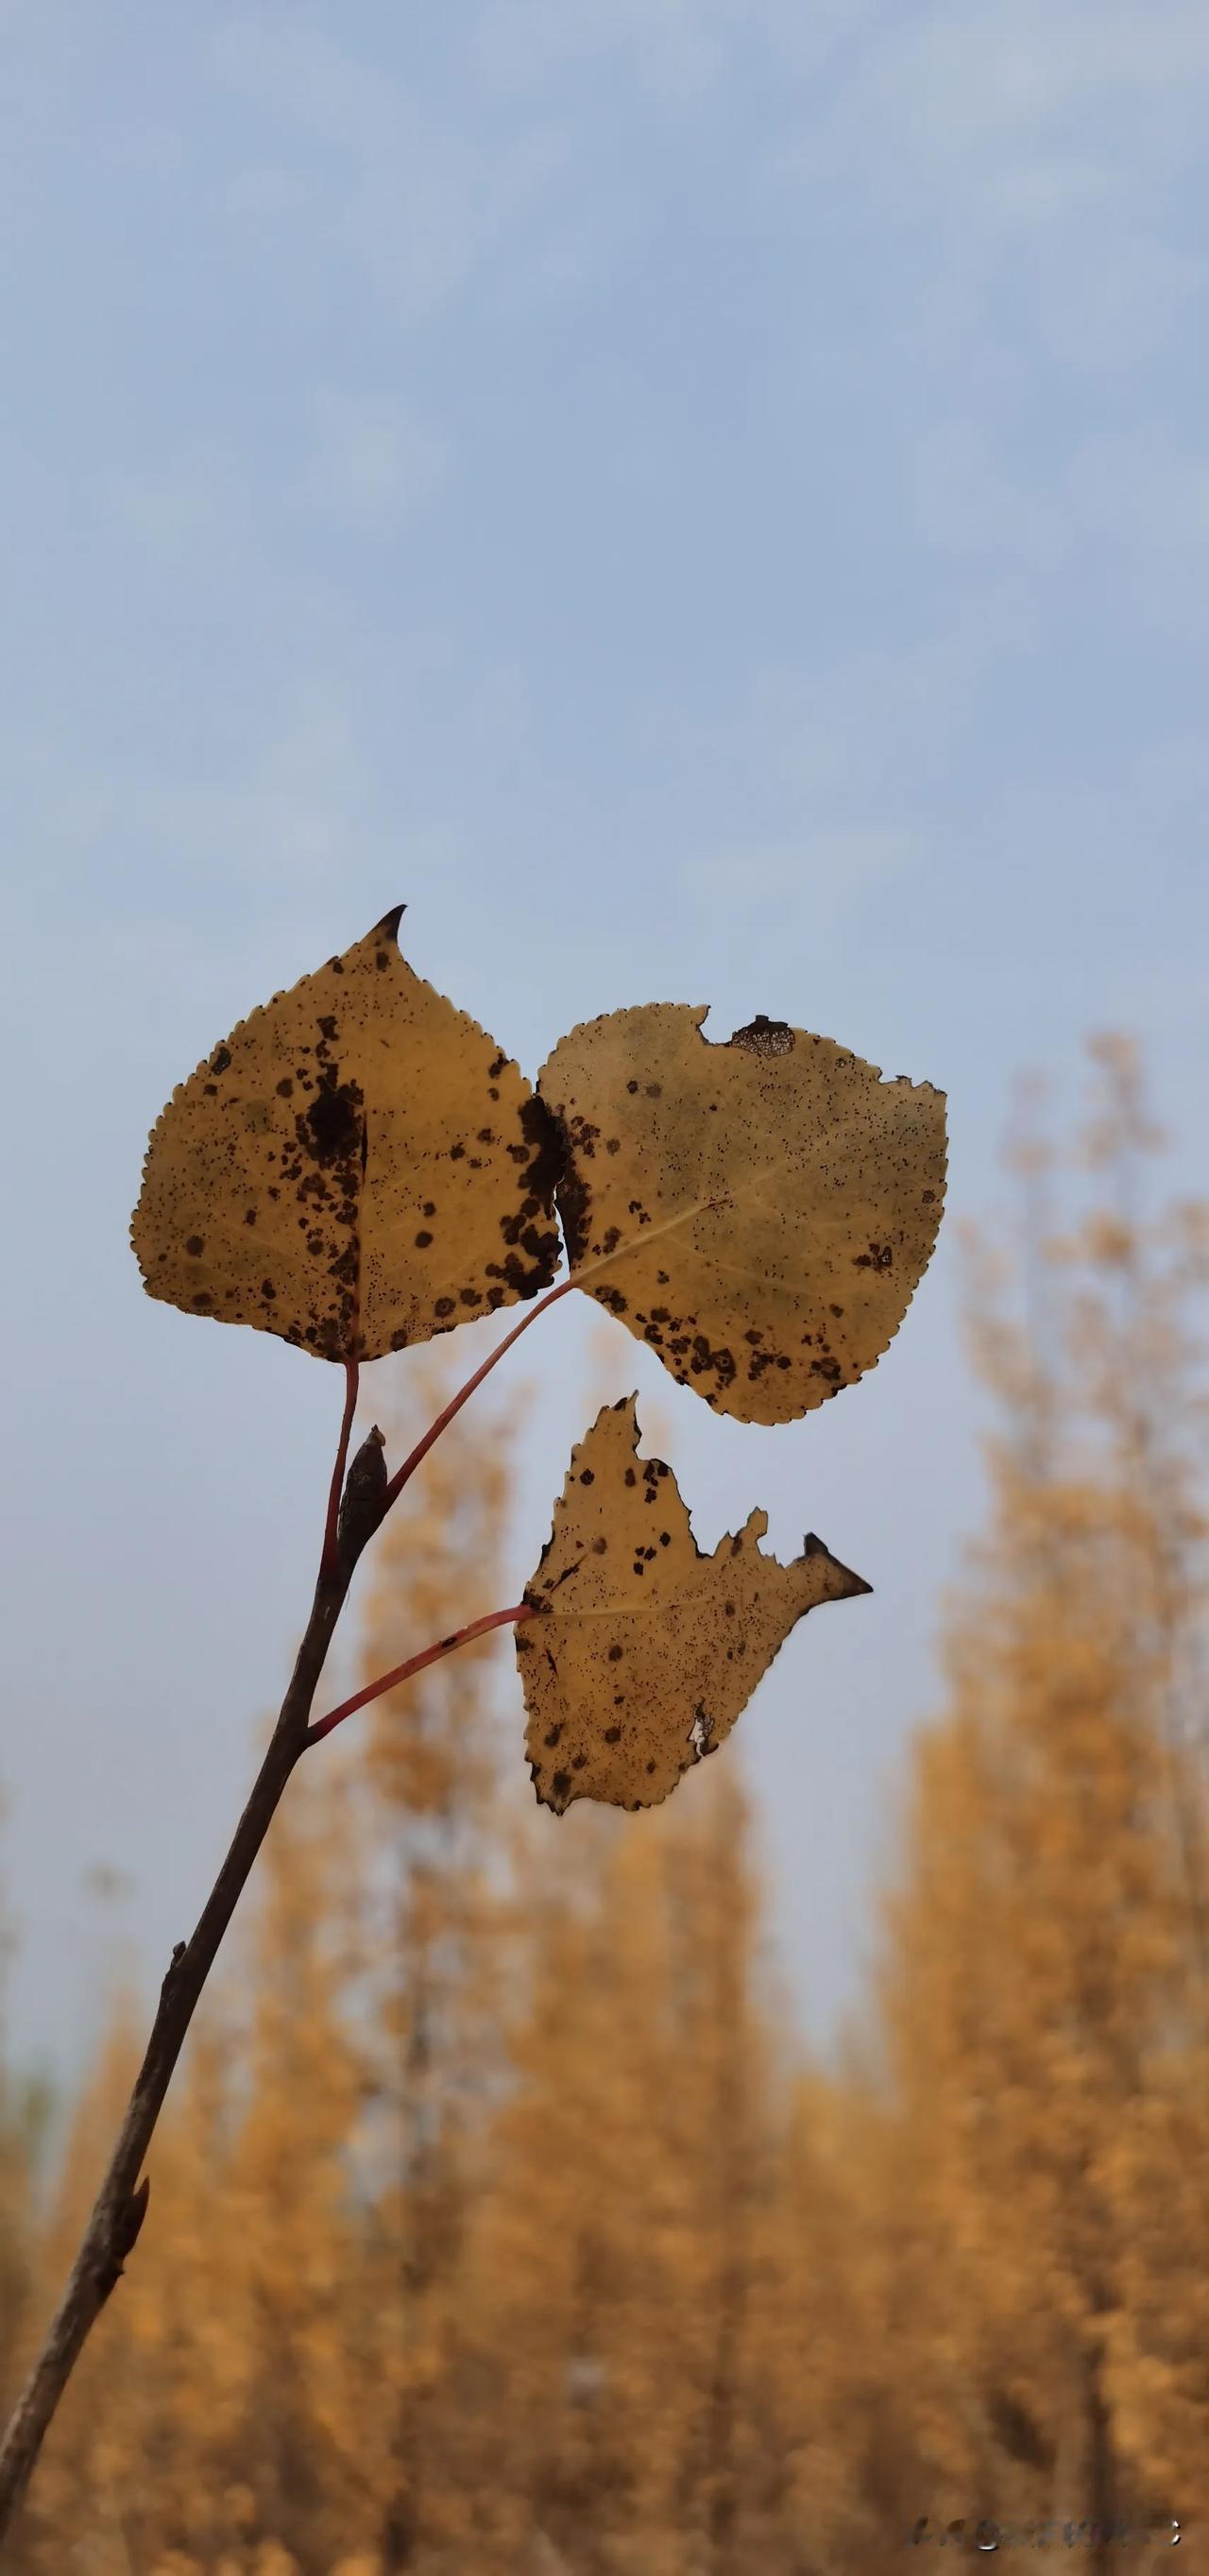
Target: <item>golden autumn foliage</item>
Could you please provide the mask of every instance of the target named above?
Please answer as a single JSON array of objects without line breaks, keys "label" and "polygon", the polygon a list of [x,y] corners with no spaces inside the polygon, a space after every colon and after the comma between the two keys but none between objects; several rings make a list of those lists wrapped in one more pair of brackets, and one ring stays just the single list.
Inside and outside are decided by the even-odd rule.
[{"label": "golden autumn foliage", "polygon": [[[946,2532],[973,2555],[977,2525],[1094,2569],[1209,2568],[1209,2079],[1205,1435],[1195,1331],[1209,1232],[1198,1210],[1149,1211],[1147,1127],[1129,1055],[1106,1047],[1080,1181],[1024,1145],[1023,1325],[988,1255],[971,1273],[977,1355],[994,1409],[988,1514],[947,1616],[941,1703],[913,1745],[878,1961],[848,2046],[828,2065],[809,2061],[768,1957],[758,1850],[735,1755],[692,1767],[675,1801],[630,1819],[580,1803],[560,1822],[532,1804],[514,1752],[521,1719],[509,1656],[487,1638],[371,1704],[288,1787],[246,1939],[203,2012],[154,2145],[149,2223],[74,2377],[9,2556],[14,2576],[767,2576],[884,2576]],[[383,1533],[361,1599],[360,1669],[370,1677],[502,1595],[521,1414],[455,1421]],[[30,2287],[61,2268],[130,2067],[130,2015],[118,2007],[41,2202],[17,2089],[0,2095],[0,2359],[11,2381],[30,2330]],[[451,1382],[431,1352],[401,1366],[406,1411],[384,1424],[392,1456],[427,1422]]]},{"label": "golden autumn foliage", "polygon": [[399,951],[397,911],[346,952],[248,1015],[175,1092],[150,1140],[131,1237],[149,1293],[192,1312],[268,1330],[328,1360],[371,1358],[430,1337],[550,1282],[558,1256],[544,1123],[525,1078],[484,1030],[413,972]]},{"label": "golden autumn foliage", "polygon": [[[929,1084],[892,1079],[833,1041],[760,1015],[721,1046],[702,1038],[706,1009],[665,1003],[615,1011],[570,1031],[549,1054],[535,1091],[482,1027],[417,976],[398,950],[399,906],[355,945],[248,1015],[175,1090],[150,1137],[130,1235],[147,1293],[189,1313],[258,1327],[346,1368],[347,1411],[336,1471],[340,1489],[360,1366],[550,1287],[565,1243],[569,1270],[552,1297],[583,1286],[717,1410],[747,1423],[788,1423],[856,1382],[887,1347],[930,1260],[944,1206],[945,1096]],[[653,1565],[622,1488],[636,1473],[624,1462],[584,1517],[595,1519],[615,1486],[611,1533],[594,1531],[592,1551],[627,1550],[662,1615],[639,1612],[586,1556],[579,1594],[595,1594],[596,1627],[576,1613],[554,1708],[537,1668],[554,1668],[553,1636],[520,1635],[531,1718],[530,1771],[540,1799],[557,1813],[586,1796],[634,1808],[665,1799],[694,1761],[720,1745],[792,1623],[810,1606],[870,1589],[811,1539],[788,1570],[758,1556],[759,1514],[731,1539],[739,1630],[710,1654],[721,1568],[705,1571],[677,1495],[669,1564]],[[410,1453],[391,1479],[378,1425],[354,1457],[323,1552],[321,1583],[349,1572],[416,1464]],[[613,1733],[618,1618],[645,1659],[641,1745],[631,1711]],[[694,1628],[698,1685],[712,1660],[734,1667],[709,1695],[671,1683]],[[601,1412],[572,1473],[584,1485],[615,1440]],[[540,1758],[569,1722],[578,1740],[567,1766]],[[547,1555],[575,1547],[565,1494]],[[475,1385],[542,1308],[537,1306],[482,1363]],[[342,1603],[317,1605],[326,1645]],[[531,1614],[551,1583],[539,1571],[525,1597]]]},{"label": "golden autumn foliage", "polygon": [[548,1541],[524,1597],[533,1617],[516,1631],[515,1646],[528,1711],[527,1754],[538,1799],[559,1814],[580,1797],[634,1809],[660,1804],[694,1763],[719,1749],[787,1635],[810,1608],[871,1589],[810,1534],[800,1557],[787,1567],[759,1550],[768,1515],[758,1509],[708,1557],[697,1547],[675,1478],[661,1458],[639,1458],[636,1397],[605,1406],[575,1449]]},{"label": "golden autumn foliage", "polygon": [[399,907],[348,950],[248,1015],[176,1089],[151,1135],[131,1238],[148,1292],[189,1312],[271,1331],[327,1360],[367,1360],[429,1338],[552,1282],[561,1250],[552,1219],[556,1196],[572,1273],[717,1409],[747,1421],[787,1422],[854,1382],[887,1346],[929,1261],[943,1209],[945,1097],[929,1085],[892,1080],[832,1041],[761,1017],[718,1047],[701,1038],[706,1009],[667,1004],[619,1010],[569,1032],[547,1058],[536,1094],[492,1037],[414,972],[398,950]]},{"label": "golden autumn foliage", "polygon": [[945,1096],[928,1084],[882,1080],[878,1069],[830,1040],[762,1017],[717,1045],[702,1036],[707,1009],[661,1004],[619,1010],[579,1026],[558,1042],[539,1075],[539,1095],[553,1115],[567,1156],[557,1195],[573,1276],[717,1411],[746,1422],[786,1423],[819,1406],[874,1365],[896,1331],[933,1250],[944,1204]]}]

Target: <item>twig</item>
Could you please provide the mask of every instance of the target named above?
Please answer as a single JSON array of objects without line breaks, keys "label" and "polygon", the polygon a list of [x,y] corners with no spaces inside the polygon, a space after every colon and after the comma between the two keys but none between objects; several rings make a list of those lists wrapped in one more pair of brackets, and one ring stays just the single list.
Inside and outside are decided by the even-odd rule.
[{"label": "twig", "polygon": [[255,1782],[212,1891],[189,1942],[177,1944],[162,1985],[158,2009],[115,2147],[58,2311],[11,2420],[0,2454],[0,2535],[6,2530],[29,2480],[43,2440],[89,2332],[118,2277],[145,2187],[138,2184],[141,2167],[208,1973],[290,1775],[304,1747],[309,1713],[334,1627],[348,1589],[351,1569],[318,1579],[311,1613],[281,1710]]},{"label": "twig", "polygon": [[[114,2149],[57,2312],[8,2425],[0,2452],[0,2540],[11,2526],[77,2359],[133,2248],[146,2208],[149,2183],[141,2168],[206,1979],[290,1776],[301,1754],[356,1708],[430,1662],[494,1628],[530,1615],[524,1603],[485,1616],[421,1653],[311,1726],[310,1711],[334,1630],[362,1549],[397,1495],[449,1422],[527,1328],[576,1282],[569,1277],[531,1308],[445,1408],[382,1493],[381,1509],[347,1514],[342,1534],[340,1510],[359,1374],[356,1360],[345,1361],[345,1401],[327,1508],[320,1566],[311,1612],[268,1748],[218,1876],[189,1941],[177,1943],[161,1987],[158,2009]],[[375,1431],[365,1449],[381,1442]]]}]

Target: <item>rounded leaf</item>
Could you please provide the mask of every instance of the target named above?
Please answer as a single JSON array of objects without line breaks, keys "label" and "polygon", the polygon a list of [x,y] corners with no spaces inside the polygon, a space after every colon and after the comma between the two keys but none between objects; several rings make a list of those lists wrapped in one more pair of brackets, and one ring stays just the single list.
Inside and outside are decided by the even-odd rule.
[{"label": "rounded leaf", "polygon": [[539,1092],[560,1126],[566,1162],[557,1195],[571,1265],[581,1284],[718,1412],[763,1425],[789,1421],[817,1407],[872,1366],[893,1337],[932,1252],[944,1202],[945,1096],[927,1084],[883,1080],[878,1069],[835,1042],[762,1018],[717,1045],[701,1035],[707,1009],[657,1003],[621,1010],[581,1025],[561,1039],[539,1075]]},{"label": "rounded leaf", "polygon": [[428,1338],[551,1283],[560,1245],[552,1218],[555,1152],[550,1120],[517,1067],[478,1024],[415,974],[398,951],[398,910],[347,951],[249,1015],[174,1094],[151,1136],[131,1237],[148,1293],[190,1311],[267,1330],[328,1360],[369,1359]]}]

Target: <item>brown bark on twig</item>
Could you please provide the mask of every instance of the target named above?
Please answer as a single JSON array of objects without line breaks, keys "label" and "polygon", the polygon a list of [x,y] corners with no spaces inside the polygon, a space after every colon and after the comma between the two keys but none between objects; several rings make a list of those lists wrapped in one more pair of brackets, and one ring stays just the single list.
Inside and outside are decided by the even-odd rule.
[{"label": "brown bark on twig", "polygon": [[330,1642],[363,1548],[442,1431],[525,1331],[575,1284],[569,1277],[530,1307],[453,1398],[391,1480],[386,1480],[380,1433],[372,1430],[345,1474],[360,1371],[356,1360],[346,1360],[344,1409],[328,1502],[320,1569],[311,1612],[269,1746],[216,1881],[190,1940],[174,1947],[149,2039],[113,2153],[60,2304],[0,2445],[0,2540],[6,2533],[24,2496],[44,2439],[90,2331],[120,2277],[146,2214],[149,2185],[141,2167],[208,1974],[292,1771],[303,1752],[354,1710],[407,1675],[486,1631],[530,1615],[523,1603],[470,1623],[347,1701],[312,1728],[309,1717]]},{"label": "brown bark on twig", "polygon": [[147,2206],[147,2178],[140,2179],[142,2164],[208,1973],[293,1768],[305,1747],[310,1709],[335,1625],[347,1593],[352,1567],[347,1565],[319,1579],[308,1624],[269,1746],[213,1889],[189,1941],[177,1945],[164,1979],[153,2026],[114,2150],[57,2313],[10,2422],[0,2454],[0,2537],[5,2533],[24,2494],[43,2441],[90,2330],[120,2276]]}]

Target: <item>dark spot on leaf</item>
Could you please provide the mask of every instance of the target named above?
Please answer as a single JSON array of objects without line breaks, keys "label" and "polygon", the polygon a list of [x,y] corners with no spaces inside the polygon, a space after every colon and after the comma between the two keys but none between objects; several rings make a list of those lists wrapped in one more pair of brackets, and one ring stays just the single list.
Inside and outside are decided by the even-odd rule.
[{"label": "dark spot on leaf", "polygon": [[579,1481],[584,1485],[590,1485],[594,1483],[594,1472],[590,1469],[586,1469],[581,1472]]},{"label": "dark spot on leaf", "polygon": [[588,1190],[575,1165],[568,1159],[557,1188],[557,1203],[565,1237],[568,1260],[572,1268],[581,1266],[589,1245],[591,1205]]},{"label": "dark spot on leaf", "polygon": [[445,1296],[435,1300],[434,1311],[438,1316],[444,1316],[455,1312],[455,1300],[451,1297]]},{"label": "dark spot on leaf", "polygon": [[761,1057],[780,1056],[791,1052],[795,1044],[795,1034],[788,1024],[782,1021],[774,1021],[761,1013],[748,1025],[734,1033],[729,1044]]},{"label": "dark spot on leaf", "polygon": [[188,1238],[186,1244],[186,1250],[191,1256],[196,1257],[200,1256],[204,1249],[204,1239],[196,1234]]},{"label": "dark spot on leaf", "polygon": [[615,1643],[608,1648],[608,1661],[615,1662],[622,1659],[623,1650],[620,1644]]},{"label": "dark spot on leaf", "polygon": [[551,1792],[557,1798],[564,1798],[572,1785],[570,1774],[564,1770],[554,1773],[551,1783]]},{"label": "dark spot on leaf", "polygon": [[353,1082],[329,1085],[327,1081],[305,1113],[294,1122],[299,1145],[321,1165],[326,1166],[351,1158],[361,1148],[361,1087]]},{"label": "dark spot on leaf", "polygon": [[552,1214],[566,1159],[565,1142],[560,1124],[537,1094],[532,1094],[520,1107],[520,1124],[528,1151],[529,1168],[526,1177],[528,1191],[537,1197],[547,1217]]},{"label": "dark spot on leaf", "polygon": [[426,1230],[421,1230],[413,1237],[416,1248],[427,1248],[432,1242],[433,1238],[431,1232]]},{"label": "dark spot on leaf", "polygon": [[603,1740],[608,1743],[615,1743],[620,1740],[622,1730],[620,1725],[615,1724],[603,1730]]},{"label": "dark spot on leaf", "polygon": [[225,1044],[217,1049],[210,1062],[210,1070],[215,1074],[220,1074],[226,1071],[232,1062],[231,1052]]}]

